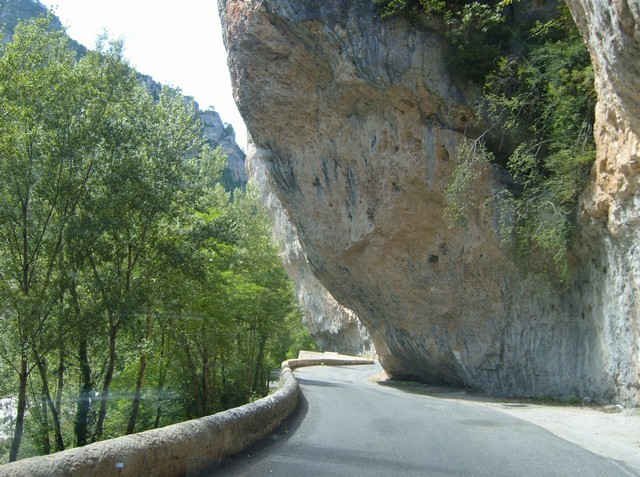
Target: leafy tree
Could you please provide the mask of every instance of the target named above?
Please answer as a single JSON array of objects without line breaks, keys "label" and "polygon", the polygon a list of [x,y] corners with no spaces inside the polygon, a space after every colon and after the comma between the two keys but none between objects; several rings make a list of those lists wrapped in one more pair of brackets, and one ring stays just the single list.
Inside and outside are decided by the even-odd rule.
[{"label": "leafy tree", "polygon": [[[54,286],[57,262],[62,250],[64,234],[74,210],[85,195],[87,182],[94,165],[87,141],[90,128],[82,92],[85,88],[82,76],[74,67],[75,58],[65,34],[47,31],[50,19],[42,19],[32,23],[18,26],[12,42],[3,46],[0,69],[0,238],[2,245],[0,252],[0,294],[3,299],[2,321],[4,341],[3,357],[14,369],[18,379],[17,417],[9,460],[16,460],[22,438],[27,400],[27,383],[33,366],[37,365],[42,373],[42,350],[37,346],[47,328],[47,322],[58,297]],[[6,340],[6,336],[15,336],[15,341]],[[56,420],[57,411],[52,409]]]},{"label": "leafy tree", "polygon": [[266,216],[253,191],[224,191],[221,178],[225,157],[205,146],[195,111],[178,91],[166,89],[152,96],[140,83],[136,73],[123,61],[121,44],[101,40],[97,50],[77,59],[65,35],[52,29],[49,20],[42,19],[19,26],[14,37],[0,52],[0,358],[0,376],[13,375],[15,386],[0,380],[0,396],[16,397],[17,411],[8,459],[44,453],[207,414],[246,402],[268,392],[270,369],[310,336],[300,330],[300,319],[291,286],[279,262]]}]

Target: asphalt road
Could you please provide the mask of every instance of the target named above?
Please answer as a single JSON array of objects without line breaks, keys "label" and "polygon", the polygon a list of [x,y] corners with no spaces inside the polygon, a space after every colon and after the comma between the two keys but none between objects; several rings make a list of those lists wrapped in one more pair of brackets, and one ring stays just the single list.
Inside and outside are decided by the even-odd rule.
[{"label": "asphalt road", "polygon": [[446,400],[408,392],[371,382],[368,378],[381,370],[376,366],[350,366],[346,367],[317,367],[301,368],[295,372],[305,396],[299,410],[278,432],[255,447],[232,459],[211,475],[222,476],[386,476],[458,476],[517,477],[536,476],[581,477],[638,476],[622,464],[596,455],[562,439],[534,425],[482,406]]}]

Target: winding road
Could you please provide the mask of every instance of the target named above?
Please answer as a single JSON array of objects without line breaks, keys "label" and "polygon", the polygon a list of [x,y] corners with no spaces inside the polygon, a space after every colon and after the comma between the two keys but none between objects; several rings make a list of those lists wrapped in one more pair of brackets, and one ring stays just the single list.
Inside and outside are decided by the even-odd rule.
[{"label": "winding road", "polygon": [[369,378],[382,370],[378,365],[364,366],[318,367],[301,368],[295,372],[304,395],[299,411],[275,434],[254,448],[239,455],[210,475],[223,476],[368,476],[435,476],[540,477],[547,476],[570,477],[638,476],[622,464],[596,455],[562,439],[537,426],[482,406],[408,392],[374,383]]}]

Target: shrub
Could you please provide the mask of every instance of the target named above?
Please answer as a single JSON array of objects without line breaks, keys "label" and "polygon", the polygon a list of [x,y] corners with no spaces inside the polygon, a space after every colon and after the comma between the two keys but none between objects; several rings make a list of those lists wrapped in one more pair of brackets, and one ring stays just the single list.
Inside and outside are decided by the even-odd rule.
[{"label": "shrub", "polygon": [[485,162],[495,162],[507,169],[514,183],[496,198],[500,237],[511,246],[517,258],[524,260],[529,270],[546,272],[555,280],[564,284],[570,277],[569,256],[574,235],[577,204],[595,156],[593,126],[596,97],[593,84],[593,72],[588,52],[566,6],[561,5],[547,21],[533,21],[528,14],[506,18],[507,7],[515,9],[511,1],[417,0],[376,0],[383,17],[402,14],[414,19],[425,18],[442,30],[451,50],[448,55],[451,75],[471,82],[482,89],[476,108],[481,122],[487,126],[486,143],[470,140],[459,148],[457,165],[446,193],[447,207],[445,213],[454,225],[465,226],[471,205],[467,200],[469,190]]}]

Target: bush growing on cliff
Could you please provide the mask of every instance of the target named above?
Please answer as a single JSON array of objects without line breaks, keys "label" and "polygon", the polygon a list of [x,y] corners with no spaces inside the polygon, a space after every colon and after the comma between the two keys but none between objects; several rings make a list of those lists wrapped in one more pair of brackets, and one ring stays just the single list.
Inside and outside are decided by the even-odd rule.
[{"label": "bush growing on cliff", "polygon": [[506,23],[505,10],[512,4],[512,0],[468,1],[461,0],[373,0],[378,6],[383,18],[399,15],[404,15],[415,23],[422,23],[443,33],[449,44],[451,50],[446,57],[450,67],[459,76],[475,82],[481,81],[491,69],[501,52],[508,48],[513,31]]},{"label": "bush growing on cliff", "polygon": [[[584,166],[580,161],[590,161],[589,157],[579,155],[561,157],[560,165],[550,164],[545,176],[540,173],[535,155],[523,145],[518,148],[509,158],[508,168],[518,182],[519,191],[504,189],[490,198],[497,222],[497,234],[503,245],[511,249],[528,271],[545,274],[557,284],[564,284],[570,276],[569,258],[574,229],[575,202],[583,183],[573,170]],[[461,144],[457,152],[456,165],[445,193],[446,203],[445,216],[453,227],[466,227],[472,211],[484,205],[472,198],[482,199],[478,194],[472,192],[482,173],[495,159],[480,140],[473,141],[469,140]],[[553,160],[559,160],[556,155]]]},{"label": "bush growing on cliff", "polygon": [[485,147],[483,142],[479,139],[474,141],[470,140],[465,141],[459,145],[454,158],[456,165],[445,193],[446,204],[445,217],[452,226],[465,227],[468,223],[468,219],[472,210],[477,208],[480,204],[471,200],[475,195],[470,193],[476,182],[493,160],[493,156]]},{"label": "bush growing on cliff", "polygon": [[505,56],[500,59],[497,66],[485,79],[478,113],[500,133],[492,135],[493,149],[516,183],[512,190],[515,217],[514,234],[517,254],[531,263],[538,262],[537,255],[547,257],[552,275],[564,282],[569,278],[569,259],[579,195],[584,188],[595,156],[593,126],[596,97],[593,84],[593,73],[588,53],[567,10],[564,6],[555,18],[544,23],[538,23],[531,29],[529,51],[524,54]]},{"label": "bush growing on cliff", "polygon": [[420,0],[376,0],[384,17],[400,14],[416,19],[426,18],[442,32],[453,50],[454,63],[450,64],[452,76],[472,82],[483,91],[477,102],[477,118],[486,130],[484,146],[474,145],[472,152],[464,143],[460,149],[458,163],[446,194],[448,204],[447,213],[454,223],[463,224],[469,204],[464,200],[465,188],[471,187],[481,163],[488,161],[500,164],[512,175],[513,185],[500,196],[500,206],[508,211],[509,220],[502,220],[501,235],[508,238],[516,254],[534,268],[542,269],[561,282],[568,280],[570,271],[569,262],[578,198],[585,185],[595,154],[593,126],[596,97],[589,55],[566,6],[562,5],[542,21],[529,14],[514,15],[515,8],[528,8],[523,4],[517,5],[510,1]]}]

